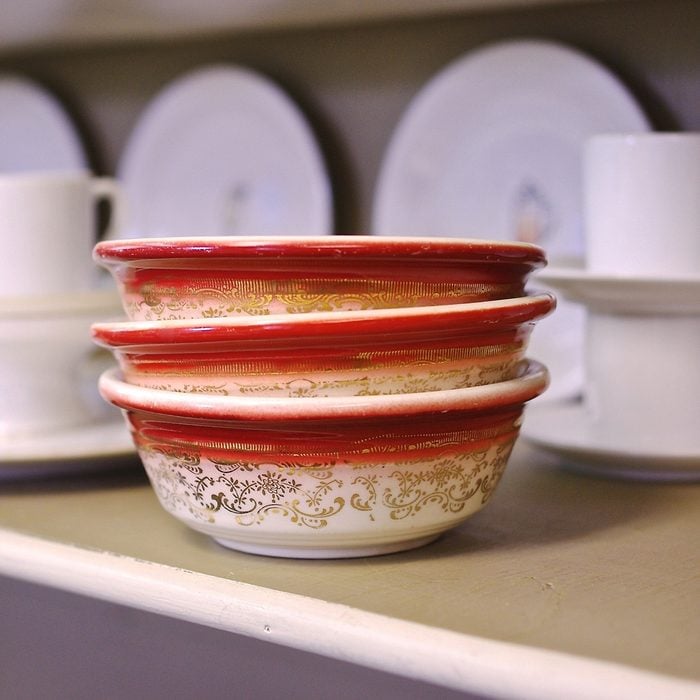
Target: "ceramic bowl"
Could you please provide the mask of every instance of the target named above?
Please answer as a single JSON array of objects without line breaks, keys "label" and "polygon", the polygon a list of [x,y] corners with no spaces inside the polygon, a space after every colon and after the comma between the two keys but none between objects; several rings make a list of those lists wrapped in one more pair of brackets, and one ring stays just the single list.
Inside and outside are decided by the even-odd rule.
[{"label": "ceramic bowl", "polygon": [[515,242],[452,239],[386,238],[367,236],[327,236],[315,238],[247,237],[191,238],[113,240],[100,242],[94,249],[94,259],[113,274],[130,320],[190,319],[231,316],[424,306],[436,304],[460,303],[522,296],[528,274],[545,265],[544,251],[533,245]]},{"label": "ceramic bowl", "polygon": [[103,397],[123,410],[132,436],[156,494],[164,509],[193,529],[205,533],[229,548],[266,555],[314,558],[366,556],[414,548],[429,542],[485,506],[501,477],[519,432],[524,404],[545,390],[548,374],[542,365],[524,362],[518,378],[491,385],[452,390],[388,396],[321,398],[312,400],[193,395],[134,386],[123,381],[116,369],[104,373],[99,383]]},{"label": "ceramic bowl", "polygon": [[512,378],[525,353],[534,323],[554,309],[554,296],[542,294],[513,299],[469,304],[357,312],[316,313],[205,321],[168,321],[97,323],[91,328],[95,341],[114,352],[126,380],[133,384],[181,392],[232,395],[302,397],[390,394],[450,389],[492,383]]},{"label": "ceramic bowl", "polygon": [[66,293],[62,295],[0,297],[0,440],[47,433],[71,426],[88,423],[104,415],[107,407],[97,394],[96,385],[99,372],[105,365],[98,353],[108,355],[95,347],[91,340],[90,326],[98,318],[121,315],[120,300],[114,291]]}]

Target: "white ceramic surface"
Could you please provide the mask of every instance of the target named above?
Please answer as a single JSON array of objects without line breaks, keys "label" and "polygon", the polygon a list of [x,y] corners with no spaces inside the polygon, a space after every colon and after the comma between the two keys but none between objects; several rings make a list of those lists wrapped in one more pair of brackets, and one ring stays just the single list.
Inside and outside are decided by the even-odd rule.
[{"label": "white ceramic surface", "polygon": [[637,275],[622,275],[598,274],[578,267],[564,268],[551,267],[540,273],[539,277],[560,296],[583,305],[588,309],[608,313],[655,315],[659,314],[684,315],[700,314],[700,274],[650,277]]},{"label": "white ceramic surface", "polygon": [[78,131],[59,101],[41,86],[23,77],[3,74],[0,78],[0,173],[11,173],[52,170],[82,169],[87,167],[87,158]]},{"label": "white ceramic surface", "polygon": [[591,313],[587,318],[586,379],[584,402],[592,429],[608,441],[615,435],[634,437],[640,449],[689,452],[698,447],[700,440],[700,315],[690,316]]},{"label": "white ceramic surface", "polygon": [[700,133],[627,133],[596,135],[588,141],[584,150],[584,211],[587,267],[590,271],[601,274],[625,274],[667,277],[677,275],[700,275]]},{"label": "white ceramic surface", "polygon": [[[583,269],[553,269],[543,272],[543,277],[565,297],[586,304],[585,384],[581,401],[560,418],[554,418],[550,429],[545,424],[546,418],[540,418],[535,431],[527,431],[545,445],[578,465],[590,465],[589,471],[614,472],[633,476],[636,470],[650,478],[668,478],[667,470],[686,472],[700,469],[697,457],[700,452],[699,426],[700,422],[700,364],[697,357],[700,344],[700,276],[648,277],[597,274]],[[545,412],[536,415],[552,417],[557,411]],[[611,464],[605,465],[606,454]]]},{"label": "white ceramic surface", "polygon": [[0,247],[2,251],[2,273],[0,277],[0,296],[36,295],[62,293],[91,289],[97,284],[98,273],[92,260],[92,250],[98,237],[97,206],[99,201],[109,201],[112,222],[118,226],[121,199],[116,183],[109,178],[93,178],[87,171],[73,170],[0,175]]},{"label": "white ceramic surface", "polygon": [[700,276],[667,277],[612,276],[572,268],[547,270],[543,277],[560,293],[575,301],[582,302],[588,308],[585,339],[585,386],[582,392],[587,434],[592,442],[599,441],[601,445],[634,444],[637,452],[651,454],[694,454],[698,446],[698,428],[700,424],[700,364],[697,357],[700,344]]},{"label": "white ceramic surface", "polygon": [[657,481],[700,481],[700,440],[696,434],[695,441],[683,447],[677,444],[662,445],[646,438],[641,431],[636,430],[631,433],[601,433],[591,421],[587,406],[582,402],[555,402],[528,406],[520,437],[553,456],[566,467],[592,476]]},{"label": "white ceramic surface", "polygon": [[[516,40],[491,45],[470,53],[448,66],[422,89],[409,106],[389,144],[378,181],[372,227],[374,233],[382,235],[443,235],[528,240],[542,245],[554,265],[584,256],[582,225],[581,166],[583,144],[592,134],[614,131],[643,131],[650,128],[644,113],[624,85],[601,64],[574,49],[548,41]],[[576,394],[582,386],[583,311],[577,305],[564,301],[555,313],[541,324],[533,336],[530,353],[552,368],[552,386],[542,401]]]},{"label": "white ceramic surface", "polygon": [[276,84],[248,69],[223,65],[203,68],[183,76],[164,88],[147,107],[130,138],[118,168],[118,176],[125,188],[129,204],[126,228],[118,235],[125,238],[165,236],[222,235],[324,235],[332,232],[333,222],[331,190],[321,153],[309,126],[298,108]]},{"label": "white ceramic surface", "polygon": [[15,437],[0,449],[0,480],[61,476],[108,470],[127,464],[137,465],[138,461],[131,437],[120,415],[118,415],[113,419],[67,427],[56,431]]},{"label": "white ceramic surface", "polygon": [[62,297],[63,307],[53,298],[15,298],[5,304],[0,300],[0,438],[0,450],[6,458],[17,440],[30,439],[42,440],[45,434],[104,419],[105,413],[96,391],[97,374],[105,367],[91,341],[90,326],[96,319],[108,316],[118,317],[121,311],[118,296],[113,292],[89,292]]}]

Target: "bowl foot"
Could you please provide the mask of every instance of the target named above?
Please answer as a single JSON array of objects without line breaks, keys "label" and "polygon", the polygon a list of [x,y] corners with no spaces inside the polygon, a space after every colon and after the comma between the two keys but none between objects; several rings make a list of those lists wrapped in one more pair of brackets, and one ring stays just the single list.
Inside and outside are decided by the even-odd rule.
[{"label": "bowl foot", "polygon": [[427,545],[439,538],[441,533],[398,541],[378,544],[318,547],[312,546],[291,546],[253,543],[218,537],[213,538],[216,542],[225,547],[239,551],[254,554],[273,557],[317,559],[353,558],[375,556],[409,550]]}]

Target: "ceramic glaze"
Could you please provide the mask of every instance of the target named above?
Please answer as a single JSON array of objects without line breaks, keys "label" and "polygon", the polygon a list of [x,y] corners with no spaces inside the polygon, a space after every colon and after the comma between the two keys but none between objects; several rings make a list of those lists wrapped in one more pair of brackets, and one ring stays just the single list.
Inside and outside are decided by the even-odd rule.
[{"label": "ceramic glaze", "polygon": [[532,244],[452,239],[377,238],[369,236],[335,236],[313,238],[199,238],[149,239],[125,241],[103,241],[95,247],[94,259],[109,269],[117,283],[128,317],[134,320],[182,319],[421,306],[521,297],[529,273],[545,265],[544,251]]},{"label": "ceramic glaze", "polygon": [[189,395],[130,386],[112,371],[103,375],[100,385],[104,397],[123,409],[135,443],[159,501],[166,510],[192,528],[209,535],[227,547],[264,554],[308,558],[365,556],[411,548],[427,543],[483,507],[498,484],[519,431],[524,403],[545,390],[547,371],[535,362],[524,366],[519,378],[493,385],[458,390],[385,397],[353,397],[308,401]]},{"label": "ceramic glaze", "polygon": [[190,321],[97,323],[92,330],[95,341],[113,351],[126,379],[133,384],[189,393],[304,397],[408,393],[443,390],[497,382],[514,377],[536,321],[551,312],[556,302],[550,294],[542,294],[501,301],[423,308],[347,313],[341,312],[214,320],[208,323]]},{"label": "ceramic glaze", "polygon": [[91,252],[98,234],[97,213],[98,202],[109,203],[110,225],[117,226],[120,215],[121,200],[119,188],[111,178],[93,178],[88,171],[78,170],[16,173],[0,173],[0,244],[3,250],[3,273],[0,277],[0,297],[61,294],[93,290],[97,283],[97,271],[91,258]]},{"label": "ceramic glaze", "polygon": [[0,306],[0,331],[3,341],[0,345],[0,438],[8,438],[14,445],[3,445],[4,457],[15,452],[14,443],[24,439],[39,442],[51,433],[75,426],[87,424],[104,417],[105,405],[97,394],[95,386],[101,364],[99,354],[108,355],[90,343],[90,326],[96,318],[118,313],[119,299],[114,292],[77,292],[71,294],[48,296],[25,296],[5,299]]},{"label": "ceramic glaze", "polygon": [[585,212],[586,261],[589,272],[605,275],[634,275],[660,279],[678,276],[695,275],[700,267],[700,238],[697,233],[700,220],[700,133],[678,132],[598,134],[589,140],[584,149],[583,177]]}]

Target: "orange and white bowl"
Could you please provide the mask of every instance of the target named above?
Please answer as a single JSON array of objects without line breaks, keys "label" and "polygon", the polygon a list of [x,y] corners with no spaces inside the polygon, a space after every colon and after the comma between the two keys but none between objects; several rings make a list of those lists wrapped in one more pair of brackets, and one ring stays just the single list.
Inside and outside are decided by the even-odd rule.
[{"label": "orange and white bowl", "polygon": [[446,238],[387,238],[372,236],[326,236],[322,237],[237,237],[159,238],[102,241],[94,249],[93,258],[110,271],[116,281],[126,313],[131,320],[156,320],[183,319],[422,306],[521,297],[529,274],[546,265],[544,250],[528,243]]},{"label": "orange and white bowl", "polygon": [[324,398],[310,400],[188,394],[135,386],[123,381],[116,369],[104,373],[100,381],[101,394],[123,411],[151,483],[163,508],[190,528],[209,535],[226,547],[264,555],[315,558],[366,556],[421,547],[464,521],[487,504],[503,473],[520,428],[524,404],[547,388],[547,370],[537,363],[525,361],[517,378],[480,387],[387,396]]},{"label": "orange and white bowl", "polygon": [[95,323],[92,328],[93,339],[113,352],[128,383],[181,392],[252,396],[311,397],[408,393],[461,388],[511,379],[524,356],[534,324],[553,310],[556,301],[549,293],[511,299],[467,304],[354,312],[327,312],[209,320]]}]

